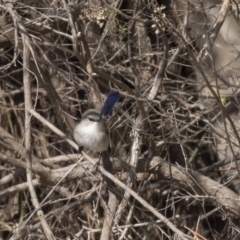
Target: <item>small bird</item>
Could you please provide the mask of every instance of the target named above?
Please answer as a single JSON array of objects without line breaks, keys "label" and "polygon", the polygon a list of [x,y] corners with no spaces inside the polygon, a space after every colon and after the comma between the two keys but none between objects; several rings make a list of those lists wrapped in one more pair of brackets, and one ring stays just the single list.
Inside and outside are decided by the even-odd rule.
[{"label": "small bird", "polygon": [[107,116],[110,112],[114,106],[119,100],[121,96],[118,91],[112,91],[108,96],[101,111],[94,109],[90,109],[83,113],[81,121],[77,125],[74,130],[74,139],[78,145],[89,149],[93,151],[101,152],[107,150],[110,142],[109,137],[107,126],[105,121]]}]

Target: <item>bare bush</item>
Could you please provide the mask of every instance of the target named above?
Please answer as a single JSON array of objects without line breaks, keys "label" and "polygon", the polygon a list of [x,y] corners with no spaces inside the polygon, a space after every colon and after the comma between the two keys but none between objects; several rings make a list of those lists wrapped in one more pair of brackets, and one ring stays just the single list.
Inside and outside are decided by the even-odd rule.
[{"label": "bare bush", "polygon": [[[238,2],[228,0],[124,1],[68,0],[36,1],[32,0],[16,1],[2,0],[0,6],[1,47],[0,64],[1,73],[0,88],[0,160],[1,164],[0,193],[0,239],[189,239],[233,239],[238,237],[240,207],[238,195],[240,191],[238,161],[239,138],[238,81],[240,35]],[[73,129],[84,111],[90,108],[100,108],[110,90],[118,90],[122,97],[107,120],[111,141],[109,152],[111,162],[105,163],[108,155],[91,152],[86,149],[79,154],[77,145],[73,140]]]}]

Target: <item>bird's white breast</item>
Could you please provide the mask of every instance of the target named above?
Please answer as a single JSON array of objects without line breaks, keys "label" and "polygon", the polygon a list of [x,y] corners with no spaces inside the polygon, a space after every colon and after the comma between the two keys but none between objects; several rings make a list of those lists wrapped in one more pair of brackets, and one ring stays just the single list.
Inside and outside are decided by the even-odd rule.
[{"label": "bird's white breast", "polygon": [[100,152],[106,150],[107,150],[109,144],[109,140],[107,132],[107,128],[105,132],[101,130],[98,126],[99,122],[91,122],[91,123],[87,125],[82,122],[80,122],[76,127],[74,131],[74,138],[78,145],[81,146],[85,147],[91,150]]}]

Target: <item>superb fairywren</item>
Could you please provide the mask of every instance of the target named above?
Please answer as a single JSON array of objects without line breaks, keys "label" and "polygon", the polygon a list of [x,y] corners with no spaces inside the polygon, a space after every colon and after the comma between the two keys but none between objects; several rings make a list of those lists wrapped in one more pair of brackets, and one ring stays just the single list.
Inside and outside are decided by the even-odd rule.
[{"label": "superb fairywren", "polygon": [[110,112],[114,106],[119,100],[121,96],[118,91],[112,91],[108,96],[101,111],[94,109],[90,109],[83,113],[80,123],[74,128],[74,139],[80,147],[82,146],[91,150],[101,152],[107,150],[110,142],[109,137],[107,126],[105,121],[106,117]]}]

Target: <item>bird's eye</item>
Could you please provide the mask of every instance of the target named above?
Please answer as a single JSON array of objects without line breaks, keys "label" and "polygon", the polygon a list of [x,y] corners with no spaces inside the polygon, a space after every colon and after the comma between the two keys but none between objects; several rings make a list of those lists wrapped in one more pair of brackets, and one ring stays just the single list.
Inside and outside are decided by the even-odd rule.
[{"label": "bird's eye", "polygon": [[88,120],[94,122],[99,122],[100,120],[101,119],[97,119],[89,117]]}]

